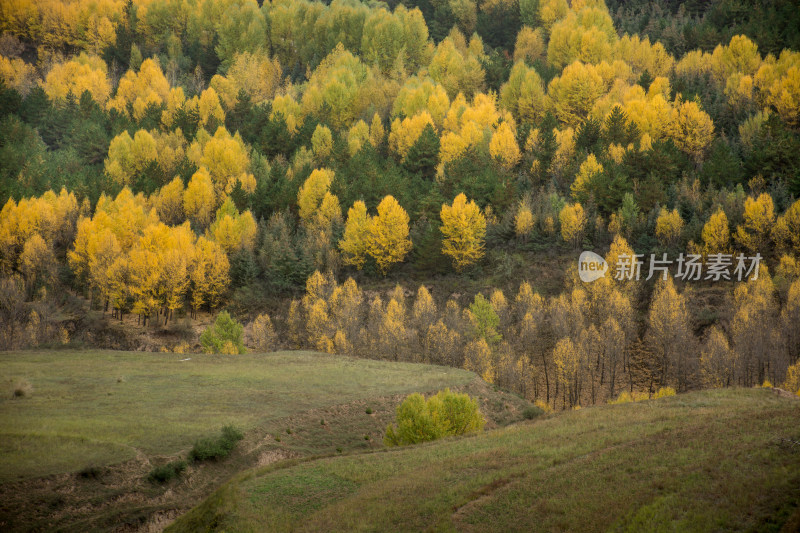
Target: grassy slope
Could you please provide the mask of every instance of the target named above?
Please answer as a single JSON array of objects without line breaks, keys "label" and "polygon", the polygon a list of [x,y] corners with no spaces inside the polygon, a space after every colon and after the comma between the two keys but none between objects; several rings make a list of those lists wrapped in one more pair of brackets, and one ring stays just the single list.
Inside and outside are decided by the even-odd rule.
[{"label": "grassy slope", "polygon": [[464,438],[387,451],[275,465],[241,474],[173,525],[169,531],[225,530],[230,531],[262,531],[267,523],[272,530],[329,531],[471,530],[572,531],[774,530],[800,528],[800,423],[800,401],[778,397],[772,390],[737,390],[697,392],[653,401],[580,410]]},{"label": "grassy slope", "polygon": [[[412,364],[396,364],[323,355],[306,352],[287,352],[264,355],[220,356],[94,351],[77,351],[0,353],[0,382],[9,387],[0,394],[0,483],[16,479],[80,470],[88,465],[104,465],[123,461],[141,453],[167,455],[188,449],[198,437],[217,433],[220,427],[231,422],[246,431],[295,414],[357,400],[461,385],[473,380],[474,374],[456,369]],[[31,396],[12,400],[10,381],[25,379],[34,387]]]}]

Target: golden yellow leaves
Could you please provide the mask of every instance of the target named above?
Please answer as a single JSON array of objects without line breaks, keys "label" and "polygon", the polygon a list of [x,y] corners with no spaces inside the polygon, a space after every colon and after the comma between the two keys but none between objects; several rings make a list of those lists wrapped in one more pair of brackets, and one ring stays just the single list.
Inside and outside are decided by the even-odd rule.
[{"label": "golden yellow leaves", "polygon": [[662,207],[656,222],[656,235],[660,242],[665,246],[674,246],[679,242],[684,225],[684,222],[677,210],[669,211]]},{"label": "golden yellow leaves", "polygon": [[[149,210],[143,195],[134,196],[126,187],[114,200],[101,196],[94,217],[80,220],[73,250],[68,253],[69,264],[79,276],[85,276],[91,288],[121,313],[129,309],[146,319],[159,306],[172,310],[180,308],[191,284],[192,302],[195,309],[206,303],[217,306],[229,282],[228,276],[229,264],[223,247],[202,237],[196,238],[187,222],[177,226],[167,226],[158,220],[155,210]],[[230,225],[222,215],[210,232],[233,250],[238,246],[251,246],[255,236],[255,223],[248,212],[240,217],[233,207],[233,215],[226,213],[234,222]],[[179,204],[181,185],[173,181],[162,194],[165,204]],[[231,225],[238,232],[235,239],[229,235],[234,232],[225,230]]]},{"label": "golden yellow leaves", "polygon": [[604,60],[610,60],[614,45],[617,39],[612,20],[605,7],[586,7],[581,9],[573,5],[571,10],[566,17],[552,26],[547,55],[549,64],[558,67],[562,67],[576,61],[596,64]]},{"label": "golden yellow leaves", "polygon": [[491,156],[499,161],[501,165],[505,170],[509,170],[517,165],[521,157],[521,153],[517,144],[515,134],[508,122],[502,122],[492,136],[489,146]]},{"label": "golden yellow leaves", "polygon": [[213,182],[217,198],[221,200],[223,196],[230,194],[238,184],[245,192],[252,193],[255,189],[256,184],[253,174],[249,173],[250,161],[247,148],[238,133],[232,137],[224,127],[219,127],[213,137],[209,137],[202,129],[196,139],[187,152],[188,157],[201,169],[205,168]]},{"label": "golden yellow leaves", "polygon": [[354,266],[358,269],[362,268],[368,255],[374,259],[381,273],[385,274],[391,265],[403,260],[411,248],[412,244],[409,238],[408,215],[392,196],[386,196],[379,204],[376,217],[368,215],[365,204],[359,200],[349,209],[343,239],[339,241],[339,246],[343,253],[345,263]]},{"label": "golden yellow leaves", "polygon": [[531,123],[542,118],[550,107],[550,102],[545,93],[543,82],[535,69],[529,67],[522,62],[518,62],[512,69],[508,81],[501,87],[500,96],[500,102],[503,107],[513,112],[521,121]]},{"label": "golden yellow leaves", "polygon": [[467,202],[466,196],[462,192],[454,200],[452,206],[443,205],[441,211],[442,225],[440,229],[443,235],[442,252],[451,258],[455,269],[460,272],[466,267],[478,261],[484,254],[484,242],[486,231],[486,219],[474,201]]},{"label": "golden yellow leaves", "polygon": [[586,118],[594,104],[604,91],[603,79],[594,66],[576,61],[565,68],[560,76],[553,79],[548,86],[548,93],[553,102],[557,117],[567,125],[576,126]]},{"label": "golden yellow leaves", "polygon": [[190,219],[200,228],[205,228],[210,224],[217,204],[217,197],[211,176],[205,167],[201,167],[192,177],[183,194],[183,206],[186,216]]},{"label": "golden yellow leaves", "polygon": [[331,154],[333,147],[333,139],[331,130],[326,125],[318,124],[313,133],[311,138],[312,150],[317,161],[321,163],[325,161]]},{"label": "golden yellow leaves", "polygon": [[416,76],[408,79],[396,96],[392,109],[392,116],[399,116],[412,117],[426,110],[430,114],[437,128],[442,128],[445,115],[450,107],[450,100],[443,86],[435,83],[428,79],[421,80]]},{"label": "golden yellow leaves", "polygon": [[363,120],[359,120],[349,129],[347,137],[348,147],[348,151],[351,157],[358,153],[361,149],[364,143],[370,142],[370,130],[368,125]]},{"label": "golden yellow leaves", "polygon": [[223,251],[229,255],[240,250],[252,250],[255,244],[257,228],[256,223],[250,211],[246,211],[240,214],[230,198],[226,197],[224,202],[217,211],[215,219],[206,232],[207,236],[221,247]]},{"label": "golden yellow leaves", "polygon": [[109,146],[108,157],[105,161],[105,171],[119,186],[129,186],[132,177],[142,172],[151,162],[155,161],[158,155],[156,147],[156,142],[152,135],[146,130],[138,130],[132,139],[126,130],[112,140]]},{"label": "golden yellow leaves", "polygon": [[545,48],[543,32],[542,28],[533,29],[528,26],[523,26],[517,36],[515,45],[513,58],[515,62],[525,61],[530,64],[537,60],[542,58]]},{"label": "golden yellow leaves", "polygon": [[672,112],[672,118],[667,130],[670,137],[680,149],[699,160],[703,152],[713,139],[714,135],[714,125],[709,116],[693,100],[679,104]]},{"label": "golden yellow leaves", "polygon": [[27,64],[24,60],[17,58],[10,58],[0,55],[0,78],[7,87],[17,90],[23,97],[27,95],[30,90],[35,84],[36,76],[35,68],[31,65]]},{"label": "golden yellow leaves", "polygon": [[227,108],[231,109],[237,103],[239,92],[243,91],[250,96],[250,101],[255,105],[263,103],[271,99],[281,84],[282,69],[277,58],[270,59],[267,55],[262,52],[251,53],[243,52],[235,55],[231,66],[224,76],[218,74],[212,77],[210,84],[216,91]]},{"label": "golden yellow leaves", "polygon": [[334,178],[334,171],[324,168],[314,170],[304,183],[298,192],[298,205],[300,218],[308,225],[317,225],[323,228],[329,227],[332,221],[341,218],[341,210],[337,197],[329,192]]},{"label": "golden yellow leaves", "polygon": [[585,212],[580,203],[568,205],[563,207],[559,214],[559,219],[561,226],[561,233],[562,237],[565,242],[572,243],[575,247],[579,246],[583,236],[587,220]]},{"label": "golden yellow leaves", "polygon": [[[77,201],[74,195],[63,190],[57,195],[50,190],[38,198],[23,199],[17,204],[10,198],[0,212],[0,271],[8,273],[18,267],[25,274],[25,269],[34,276],[40,267],[44,267],[42,261],[51,257],[53,248],[57,246],[65,247],[71,243],[74,234],[79,211]],[[48,269],[56,263],[51,262]]]},{"label": "golden yellow leaves", "polygon": [[412,247],[412,243],[409,237],[409,217],[406,212],[392,196],[386,196],[378,205],[377,214],[370,222],[368,240],[368,252],[375,260],[380,271],[385,274],[389,267],[393,264],[403,260]]},{"label": "golden yellow leaves", "polygon": [[108,109],[115,109],[123,114],[128,114],[128,106],[131,106],[133,118],[141,119],[147,109],[151,104],[160,105],[168,98],[170,87],[157,61],[152,59],[146,59],[142,64],[138,73],[129,70],[120,81],[115,97],[108,102]]},{"label": "golden yellow leaves", "polygon": [[527,204],[521,204],[519,207],[514,219],[514,224],[515,234],[519,237],[525,238],[530,234],[534,227],[536,219],[530,208]]},{"label": "golden yellow leaves", "polygon": [[102,59],[82,53],[81,55],[69,61],[54,66],[48,74],[43,84],[44,92],[53,100],[62,103],[70,92],[77,101],[85,91],[89,92],[94,100],[102,106],[106,103],[110,95],[111,89],[107,74],[107,68],[105,63]]},{"label": "golden yellow leaves", "polygon": [[737,242],[753,254],[757,252],[766,252],[766,247],[769,243],[770,236],[775,220],[774,206],[772,198],[769,194],[763,193],[755,199],[748,197],[745,201],[743,226],[737,227],[736,238]]},{"label": "golden yellow leaves", "polygon": [[727,216],[720,207],[709,219],[704,226],[702,232],[702,237],[704,244],[704,252],[706,255],[711,254],[721,254],[730,252],[730,230]]},{"label": "golden yellow leaves", "polygon": [[592,184],[604,172],[604,168],[597,160],[594,154],[589,154],[586,159],[581,165],[578,173],[574,181],[571,186],[572,197],[579,202],[587,202],[593,189]]},{"label": "golden yellow leaves", "polygon": [[407,155],[409,150],[416,142],[424,129],[428,125],[435,127],[432,117],[426,110],[410,118],[396,119],[392,122],[391,131],[389,135],[389,144],[391,149],[398,154],[404,160]]},{"label": "golden yellow leaves", "polygon": [[438,46],[429,66],[429,74],[433,80],[442,85],[445,89],[449,98],[455,98],[459,92],[469,98],[483,90],[485,73],[479,61],[479,55],[468,49],[459,49],[451,36],[447,36]]},{"label": "golden yellow leaves", "polygon": [[286,124],[288,131],[292,134],[296,133],[297,129],[302,126],[305,115],[299,103],[295,100],[291,94],[277,95],[272,102],[272,110],[270,115],[270,119],[275,120],[278,116],[282,117]]},{"label": "golden yellow leaves", "polygon": [[369,229],[371,218],[368,214],[366,206],[363,201],[356,201],[348,211],[347,220],[345,225],[343,238],[339,242],[339,247],[343,254],[343,260],[345,264],[353,266],[358,270],[362,269],[366,260],[368,249],[368,245]]}]

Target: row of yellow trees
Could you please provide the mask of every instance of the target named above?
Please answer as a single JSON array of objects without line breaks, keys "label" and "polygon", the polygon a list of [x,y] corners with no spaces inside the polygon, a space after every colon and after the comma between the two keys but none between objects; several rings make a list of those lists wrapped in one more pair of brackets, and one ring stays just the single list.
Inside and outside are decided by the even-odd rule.
[{"label": "row of yellow trees", "polygon": [[[800,316],[800,281],[792,282],[782,309],[770,276],[763,267],[758,278],[740,284],[732,295],[728,312],[719,325],[705,331],[702,339],[695,336],[695,323],[687,304],[692,289],[680,292],[670,277],[658,282],[644,320],[640,321],[635,305],[642,287],[633,282],[603,278],[589,285],[580,282],[572,271],[564,294],[543,298],[525,281],[510,300],[497,288],[486,298],[480,294],[464,309],[455,297],[437,300],[425,286],[419,287],[412,302],[411,292],[399,285],[387,294],[363,292],[351,278],[339,285],[331,274],[316,273],[309,278],[304,298],[292,301],[285,323],[276,325],[263,314],[253,332],[258,349],[274,349],[279,341],[275,331],[282,332],[291,346],[366,357],[449,365],[473,370],[486,380],[514,390],[533,400],[540,400],[564,407],[601,402],[615,398],[620,391],[651,391],[668,385],[680,391],[699,386],[755,385],[766,381],[782,383],[791,376],[800,340],[794,328]],[[605,259],[612,263],[619,254],[633,252],[622,237],[617,237]]]}]

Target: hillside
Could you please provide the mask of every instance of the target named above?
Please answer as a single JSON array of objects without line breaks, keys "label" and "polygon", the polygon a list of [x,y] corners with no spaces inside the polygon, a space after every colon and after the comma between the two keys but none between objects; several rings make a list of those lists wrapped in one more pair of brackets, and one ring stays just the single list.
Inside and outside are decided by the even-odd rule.
[{"label": "hillside", "polygon": [[453,531],[746,531],[796,531],[800,524],[800,444],[800,402],[764,389],[731,389],[698,392],[657,400],[563,412],[543,420],[523,423],[470,437],[378,452],[273,465],[243,473],[170,527],[167,531],[263,531],[266,523],[271,531]]},{"label": "hillside", "polygon": [[[401,399],[410,392],[429,392],[449,387],[480,396],[491,425],[519,419],[527,401],[490,389],[471,372],[439,366],[372,361],[310,352],[286,352],[223,356],[63,350],[56,351],[0,353],[0,368],[5,389],[0,398],[0,527],[3,531],[57,527],[77,531],[137,528],[187,511],[234,474],[245,469],[283,459],[382,447],[383,433]],[[185,456],[197,439],[216,435],[225,424],[234,424],[245,436],[226,460],[190,465],[182,477],[164,486],[147,482],[147,475],[155,467]],[[26,382],[26,395],[14,398],[11,387]]]}]

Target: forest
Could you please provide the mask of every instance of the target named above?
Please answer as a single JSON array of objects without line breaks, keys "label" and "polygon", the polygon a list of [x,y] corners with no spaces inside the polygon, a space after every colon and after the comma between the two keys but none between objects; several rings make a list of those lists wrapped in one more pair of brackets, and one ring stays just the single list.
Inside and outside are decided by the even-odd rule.
[{"label": "forest", "polygon": [[[244,339],[215,346],[220,353],[304,349],[376,359],[423,362],[467,369],[550,410],[651,397],[661,390],[764,385],[800,392],[800,10],[791,0],[719,1],[488,0],[318,1],[306,0],[4,0],[0,11],[0,350],[67,346],[201,352],[200,327],[222,319]],[[746,279],[684,281],[674,271],[656,279],[580,281],[577,268],[581,250],[595,251],[613,268],[622,257],[671,257],[693,253],[707,265],[723,256],[761,256],[760,270]]]}]

